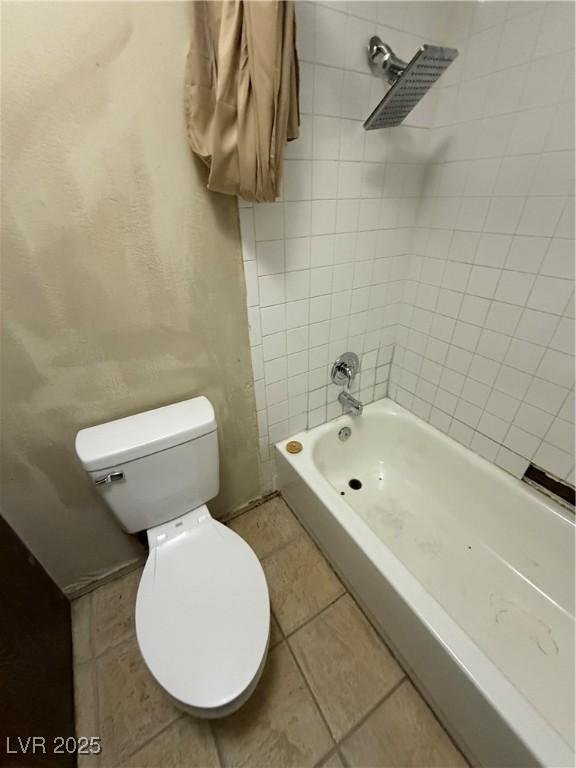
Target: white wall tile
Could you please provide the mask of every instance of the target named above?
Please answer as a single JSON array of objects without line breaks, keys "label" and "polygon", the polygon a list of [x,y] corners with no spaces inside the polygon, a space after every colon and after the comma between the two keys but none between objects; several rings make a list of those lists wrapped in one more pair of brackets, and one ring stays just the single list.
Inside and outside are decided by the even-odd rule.
[{"label": "white wall tile", "polygon": [[336,117],[340,117],[341,113],[341,108],[343,85],[343,70],[324,66],[316,65],[314,69],[314,99],[313,110],[316,114]]},{"label": "white wall tile", "polygon": [[500,301],[523,306],[526,302],[531,291],[536,278],[531,274],[523,272],[509,271],[507,270],[502,272],[494,296],[495,299]]},{"label": "white wall tile", "polygon": [[574,280],[575,260],[574,245],[573,241],[565,239],[555,238],[551,242],[550,246],[547,252],[540,270],[542,275],[553,276],[563,278],[570,280]]},{"label": "white wall tile", "polygon": [[553,473],[559,477],[564,478],[574,466],[574,458],[573,453],[567,453],[544,441],[540,445],[533,458],[534,463],[546,470]]},{"label": "white wall tile", "polygon": [[346,30],[346,16],[339,12],[318,4],[316,7],[316,18],[315,59],[318,63],[338,66],[342,64],[342,53],[341,44],[337,46],[337,40],[341,41],[345,40]]},{"label": "white wall tile", "polygon": [[519,234],[539,235],[541,236],[552,235],[561,216],[565,202],[563,198],[547,197],[536,197],[527,199],[518,229]]},{"label": "white wall tile", "polygon": [[533,273],[537,273],[543,260],[549,242],[548,238],[521,236],[514,236],[506,260],[505,265],[508,269]]},{"label": "white wall tile", "polygon": [[553,383],[538,378],[534,378],[531,383],[525,396],[525,402],[547,412],[553,414],[557,414],[567,395],[567,390]]},{"label": "white wall tile", "polygon": [[311,186],[312,182],[311,165],[309,161],[305,160],[286,160],[284,166],[284,176],[283,197],[285,201],[298,201],[311,199]]},{"label": "white wall tile", "polygon": [[573,288],[570,282],[562,279],[543,276],[538,276],[535,281],[534,286],[527,303],[529,308],[554,314],[562,314],[572,293]]},{"label": "white wall tile", "polygon": [[313,161],[312,166],[312,199],[333,199],[338,185],[338,177],[339,165],[337,161],[333,160],[329,161]]},{"label": "white wall tile", "polygon": [[[573,9],[569,3],[437,3],[379,2],[298,3],[298,44],[301,61],[301,137],[286,147],[282,202],[240,207],[251,347],[261,440],[262,476],[273,483],[270,443],[339,415],[341,410],[327,376],[330,362],[347,348],[362,356],[364,369],[354,388],[367,401],[389,394],[422,418],[520,478],[530,459],[556,475],[574,478],[570,446],[573,417],[573,350],[574,206]],[[400,54],[410,59],[420,42],[456,43],[461,55],[406,124],[390,131],[364,132],[362,122],[384,92],[383,84],[369,73],[362,42],[374,31],[384,35]]]},{"label": "white wall tile", "polygon": [[335,117],[314,116],[313,121],[313,158],[319,160],[324,159],[331,160],[335,160],[339,159],[340,149],[340,120]]},{"label": "white wall tile", "polygon": [[257,242],[256,249],[257,271],[259,276],[273,274],[280,274],[285,271],[284,254],[284,240],[274,240],[270,241]]},{"label": "white wall tile", "polygon": [[283,221],[283,207],[281,203],[267,203],[254,206],[255,226],[256,240],[270,240],[282,238],[284,234]]},{"label": "white wall tile", "polygon": [[311,231],[311,203],[306,201],[299,202],[287,202],[284,204],[285,208],[285,232],[287,238],[296,238],[310,235]]},{"label": "white wall tile", "polygon": [[558,384],[568,388],[572,386],[574,381],[574,351],[570,354],[566,354],[553,350],[547,349],[544,354],[536,374],[541,378]]}]

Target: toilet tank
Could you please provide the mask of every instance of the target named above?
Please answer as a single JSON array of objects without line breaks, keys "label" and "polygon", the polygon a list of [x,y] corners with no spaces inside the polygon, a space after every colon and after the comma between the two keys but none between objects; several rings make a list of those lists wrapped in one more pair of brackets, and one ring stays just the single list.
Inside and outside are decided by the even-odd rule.
[{"label": "toilet tank", "polygon": [[126,531],[132,533],[150,528],[178,517],[202,505],[217,495],[219,488],[219,467],[217,429],[214,410],[209,400],[202,396],[81,430],[76,437],[76,452],[83,466],[112,512]]}]

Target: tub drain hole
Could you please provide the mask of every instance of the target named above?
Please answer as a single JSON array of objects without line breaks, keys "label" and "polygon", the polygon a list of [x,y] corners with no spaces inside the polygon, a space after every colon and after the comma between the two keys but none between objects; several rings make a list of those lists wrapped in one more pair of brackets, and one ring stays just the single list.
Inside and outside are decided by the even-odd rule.
[{"label": "tub drain hole", "polygon": [[354,490],[358,490],[362,488],[362,484],[360,480],[354,478],[350,480],[348,484],[350,488]]}]

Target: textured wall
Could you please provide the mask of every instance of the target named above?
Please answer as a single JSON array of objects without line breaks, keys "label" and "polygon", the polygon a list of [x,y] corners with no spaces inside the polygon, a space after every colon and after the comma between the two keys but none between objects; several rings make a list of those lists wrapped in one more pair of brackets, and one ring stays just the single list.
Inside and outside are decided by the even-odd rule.
[{"label": "textured wall", "polygon": [[3,513],[62,588],[74,588],[141,555],[139,545],[121,532],[88,482],[74,455],[74,436],[79,428],[204,393],[214,402],[220,427],[221,493],[213,506],[215,513],[230,511],[258,494],[257,433],[235,199],[206,193],[203,168],[191,156],[185,141],[181,103],[183,68],[189,36],[188,5],[181,3],[18,3],[4,5],[3,100],[3,329]]}]

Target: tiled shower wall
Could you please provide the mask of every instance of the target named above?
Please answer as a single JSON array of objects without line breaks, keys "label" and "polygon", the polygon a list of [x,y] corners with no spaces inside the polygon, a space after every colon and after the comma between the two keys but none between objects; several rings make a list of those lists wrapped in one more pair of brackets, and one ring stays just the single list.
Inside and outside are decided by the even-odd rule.
[{"label": "tiled shower wall", "polygon": [[407,274],[389,395],[429,422],[518,477],[522,475],[530,461],[574,483],[574,3],[486,2],[477,4],[466,36],[457,42],[461,57],[439,83],[437,108],[415,231],[413,255],[406,259]]},{"label": "tiled shower wall", "polygon": [[301,138],[287,147],[282,198],[277,203],[253,206],[240,203],[240,213],[264,484],[268,488],[272,481],[271,445],[293,433],[322,423],[342,413],[336,398],[339,390],[329,382],[329,366],[341,353],[352,350],[360,356],[362,372],[353,389],[365,404],[386,395],[399,303],[403,288],[403,258],[411,252],[411,239],[425,167],[427,135],[432,124],[434,99],[431,93],[403,128],[365,133],[361,124],[386,91],[385,82],[371,75],[366,59],[366,43],[373,33],[393,41],[397,54],[409,59],[423,40],[438,40],[450,3],[431,9],[431,3],[346,2],[322,3],[297,2],[298,46],[301,69]]},{"label": "tiled shower wall", "polygon": [[[530,458],[561,477],[572,477],[570,416],[573,348],[570,302],[573,264],[572,224],[573,76],[573,30],[568,3],[496,2],[297,2],[302,114],[300,139],[287,147],[283,197],[273,205],[240,205],[264,489],[273,485],[272,444],[288,435],[339,415],[338,389],[329,383],[329,365],[342,351],[353,350],[361,357],[362,373],[354,388],[363,403],[389,395],[424,419],[519,476]],[[457,45],[461,55],[401,128],[366,133],[361,124],[387,88],[370,73],[364,56],[367,39],[376,32],[407,60],[423,41]]]}]

